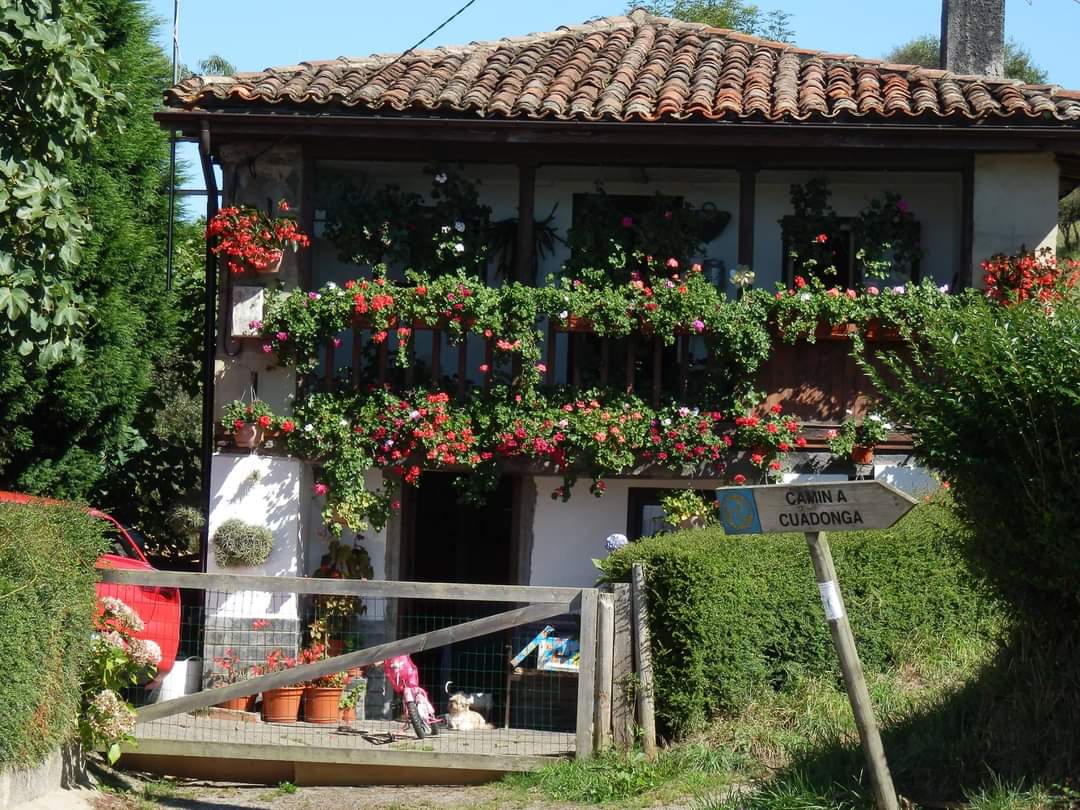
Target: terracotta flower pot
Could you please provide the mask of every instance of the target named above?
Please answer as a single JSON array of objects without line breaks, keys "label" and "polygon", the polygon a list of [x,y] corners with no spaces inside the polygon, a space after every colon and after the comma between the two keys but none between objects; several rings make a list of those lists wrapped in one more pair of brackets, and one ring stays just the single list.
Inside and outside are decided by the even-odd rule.
[{"label": "terracotta flower pot", "polygon": [[299,713],[300,701],[304,694],[304,687],[284,687],[263,692],[262,711],[262,718],[265,722],[280,723],[292,723],[297,721]]},{"label": "terracotta flower pot", "polygon": [[332,724],[338,722],[339,710],[339,704],[343,689],[339,687],[319,687],[311,686],[304,689],[304,718],[305,722],[320,724]]},{"label": "terracotta flower pot", "polygon": [[253,449],[263,442],[265,435],[265,429],[261,426],[255,423],[246,423],[243,427],[237,430],[234,430],[232,435],[234,444],[237,448],[248,449]]},{"label": "terracotta flower pot", "polygon": [[255,699],[254,695],[241,697],[232,699],[214,705],[219,708],[236,711],[253,711]]},{"label": "terracotta flower pot", "polygon": [[350,679],[353,678],[360,678],[365,676],[366,671],[366,667],[362,666],[357,667],[353,667],[345,671]]},{"label": "terracotta flower pot", "polygon": [[343,639],[329,639],[327,642],[327,652],[332,657],[342,655],[344,652],[345,644]]},{"label": "terracotta flower pot", "polygon": [[856,445],[852,448],[851,455],[852,462],[858,465],[867,465],[873,463],[874,457],[874,446]]},{"label": "terracotta flower pot", "polygon": [[356,712],[355,707],[348,707],[340,710],[340,722],[347,723],[352,722],[356,720]]},{"label": "terracotta flower pot", "polygon": [[876,318],[870,320],[865,329],[864,333],[867,340],[881,342],[893,342],[901,339],[900,329],[896,327],[884,325],[881,320]]},{"label": "terracotta flower pot", "polygon": [[678,527],[681,530],[686,530],[699,528],[702,521],[700,517],[695,515],[685,519],[679,522]]},{"label": "terracotta flower pot", "polygon": [[566,324],[564,328],[568,331],[573,332],[590,332],[594,331],[594,324],[592,320],[574,315],[570,315],[566,320]]},{"label": "terracotta flower pot", "polygon": [[818,340],[846,340],[857,331],[857,326],[853,323],[832,324],[824,323],[819,323],[815,331],[815,338]]}]

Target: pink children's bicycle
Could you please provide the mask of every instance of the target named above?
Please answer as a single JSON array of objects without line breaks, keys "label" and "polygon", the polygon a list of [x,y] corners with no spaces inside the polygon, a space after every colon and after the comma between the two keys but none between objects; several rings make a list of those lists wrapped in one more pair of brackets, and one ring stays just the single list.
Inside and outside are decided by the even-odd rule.
[{"label": "pink children's bicycle", "polygon": [[440,722],[425,690],[420,686],[418,669],[409,655],[402,655],[384,660],[383,665],[384,675],[395,693],[403,701],[405,718],[419,739],[437,734],[436,725]]}]

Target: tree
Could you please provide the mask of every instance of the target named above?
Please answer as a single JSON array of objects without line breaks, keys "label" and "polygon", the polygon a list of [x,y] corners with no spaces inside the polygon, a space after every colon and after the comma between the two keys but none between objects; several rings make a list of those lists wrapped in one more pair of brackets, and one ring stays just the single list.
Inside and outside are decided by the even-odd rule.
[{"label": "tree", "polygon": [[1075,258],[1080,256],[1080,188],[1077,188],[1061,199],[1059,203],[1059,218],[1060,236],[1059,255],[1064,254]]},{"label": "tree", "polygon": [[[938,68],[940,63],[940,39],[930,34],[912,40],[895,48],[884,57],[886,61],[901,64],[912,64],[930,68]],[[1048,81],[1047,73],[1035,64],[1030,53],[1014,40],[1009,40],[1005,47],[1005,76],[1032,84],[1042,84]]]},{"label": "tree", "polygon": [[85,364],[63,361],[46,370],[21,362],[16,347],[0,346],[0,482],[2,486],[59,497],[88,499],[129,519],[163,514],[170,504],[164,501],[198,484],[198,415],[193,438],[158,425],[159,418],[199,395],[197,364],[199,327],[191,324],[201,306],[201,296],[190,294],[202,271],[199,261],[187,262],[174,291],[165,292],[165,246],[168,223],[168,135],[152,120],[163,88],[172,81],[169,61],[153,41],[153,24],[139,0],[91,0],[86,8],[111,67],[102,61],[95,66],[103,97],[96,134],[77,158],[67,156],[62,165],[72,200],[84,209],[93,227],[82,236],[82,263],[67,270],[72,287],[94,310],[93,327],[85,334]]},{"label": "tree", "polygon": [[[217,54],[212,54],[205,59],[201,60],[197,63],[198,73],[202,75],[219,76],[227,76],[237,72],[235,65],[223,57]],[[181,65],[179,69],[179,75],[181,79],[185,79],[197,74],[186,65]]]},{"label": "tree", "polygon": [[5,101],[0,107],[0,336],[17,347],[17,354],[47,367],[66,357],[78,360],[81,356],[80,338],[87,325],[87,308],[71,282],[71,274],[79,264],[82,244],[88,233],[88,221],[76,202],[66,170],[89,143],[107,97],[100,77],[110,72],[99,41],[100,35],[88,13],[85,0],[57,3],[46,0],[9,0],[0,7],[0,89]]},{"label": "tree", "polygon": [[628,8],[641,7],[654,15],[676,18],[684,21],[701,23],[720,28],[728,28],[779,41],[791,42],[795,31],[790,26],[791,16],[780,9],[764,13],[755,5],[735,0],[658,0],[654,2],[644,4],[632,3]]}]

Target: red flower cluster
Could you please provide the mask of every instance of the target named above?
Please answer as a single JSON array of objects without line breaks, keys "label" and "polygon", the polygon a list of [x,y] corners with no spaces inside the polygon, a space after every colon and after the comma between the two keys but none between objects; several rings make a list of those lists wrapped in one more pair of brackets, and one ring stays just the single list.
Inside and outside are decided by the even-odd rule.
[{"label": "red flower cluster", "polygon": [[[264,270],[281,261],[285,247],[295,250],[311,245],[309,237],[300,230],[295,220],[288,217],[273,219],[254,208],[231,206],[221,209],[210,221],[207,228],[207,239],[217,239],[210,251],[215,255],[224,255],[230,272],[241,273],[247,269]],[[283,200],[279,205],[282,211],[288,211],[288,205]]]},{"label": "red flower cluster", "polygon": [[1023,252],[1009,256],[998,254],[983,262],[984,280],[988,297],[1004,305],[1010,305],[1020,301],[1035,300],[1048,304],[1060,299],[1065,289],[1074,287],[1080,277],[1080,262],[1069,260],[1065,268],[1058,264],[1051,249],[1047,247],[1035,252]]}]

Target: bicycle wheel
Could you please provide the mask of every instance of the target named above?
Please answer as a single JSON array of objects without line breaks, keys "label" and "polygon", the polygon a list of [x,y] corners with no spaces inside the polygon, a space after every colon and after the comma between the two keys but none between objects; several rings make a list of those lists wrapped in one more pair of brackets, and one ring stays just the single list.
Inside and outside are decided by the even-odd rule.
[{"label": "bicycle wheel", "polygon": [[430,727],[422,718],[419,708],[415,702],[408,702],[406,706],[408,718],[419,740],[424,739],[430,731]]}]

